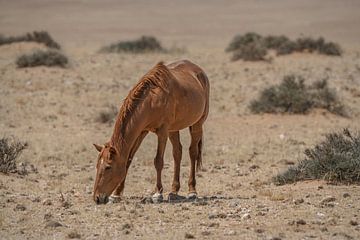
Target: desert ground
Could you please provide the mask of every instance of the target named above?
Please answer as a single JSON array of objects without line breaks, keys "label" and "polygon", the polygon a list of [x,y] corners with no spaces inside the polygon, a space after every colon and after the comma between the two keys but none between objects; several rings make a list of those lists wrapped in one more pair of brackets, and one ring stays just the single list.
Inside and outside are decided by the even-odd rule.
[{"label": "desert ground", "polygon": [[[300,1],[283,0],[269,1],[214,1],[172,1],[58,0],[51,1],[41,0],[0,0],[0,33],[6,35],[18,35],[35,30],[47,30],[60,45],[70,60],[69,68],[38,67],[21,69],[16,67],[15,60],[19,55],[44,46],[34,43],[19,43],[0,46],[0,137],[14,137],[29,144],[18,160],[18,164],[33,165],[27,175],[0,173],[0,239],[182,239],[186,238],[207,239],[360,239],[360,189],[359,185],[329,184],[323,181],[309,181],[281,186],[273,185],[271,178],[304,157],[304,150],[324,140],[325,134],[347,128],[356,131],[360,130],[360,2],[355,0],[342,1],[338,0]],[[197,173],[198,201],[178,203],[142,204],[141,199],[149,195],[154,188],[156,179],[153,161],[156,151],[156,138],[154,134],[148,135],[140,147],[130,168],[122,202],[97,206],[92,198],[97,152],[92,144],[106,142],[111,136],[114,122],[104,123],[98,121],[100,113],[119,107],[133,85],[153,66],[159,61],[171,62],[180,59],[188,59],[203,67],[211,83],[210,112],[204,128],[203,170]],[[326,78],[348,110],[350,118],[341,117],[319,109],[304,115],[272,114],[252,114],[247,106],[264,88],[280,82],[285,74],[299,74],[309,83]],[[273,62],[233,62],[224,50],[234,35],[252,30],[264,34],[284,34],[293,38],[302,34],[338,42],[345,49],[342,57],[333,57],[316,54],[302,53],[274,57]],[[185,50],[171,53],[125,54],[104,54],[97,51],[105,44],[138,37],[144,35],[155,35],[168,48],[175,46]],[[189,170],[189,133],[185,128],[181,133],[183,148],[180,195],[186,195]],[[170,143],[168,143],[163,174],[165,196],[170,190],[173,172],[173,163]]]}]

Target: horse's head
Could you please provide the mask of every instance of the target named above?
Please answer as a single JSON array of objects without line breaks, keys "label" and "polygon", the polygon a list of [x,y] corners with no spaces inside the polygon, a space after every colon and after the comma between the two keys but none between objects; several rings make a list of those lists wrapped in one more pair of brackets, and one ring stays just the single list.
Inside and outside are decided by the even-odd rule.
[{"label": "horse's head", "polygon": [[99,153],[96,166],[97,170],[96,178],[94,186],[94,201],[98,204],[107,203],[110,195],[118,185],[124,178],[126,173],[126,162],[121,160],[119,151],[115,147],[108,144],[101,146],[94,144],[95,148],[99,151]]}]

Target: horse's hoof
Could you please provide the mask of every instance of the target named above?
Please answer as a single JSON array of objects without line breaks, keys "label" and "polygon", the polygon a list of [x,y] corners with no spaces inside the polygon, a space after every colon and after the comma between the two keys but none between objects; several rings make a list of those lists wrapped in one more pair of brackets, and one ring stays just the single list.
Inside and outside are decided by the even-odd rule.
[{"label": "horse's hoof", "polygon": [[109,198],[108,204],[115,203],[119,203],[121,200],[121,196],[113,195],[112,194]]},{"label": "horse's hoof", "polygon": [[186,200],[186,197],[178,195],[177,193],[169,193],[168,197],[168,201],[171,202],[181,202]]},{"label": "horse's hoof", "polygon": [[191,192],[190,194],[189,192],[187,199],[190,200],[196,200],[197,198],[197,193],[195,192]]},{"label": "horse's hoof", "polygon": [[163,195],[160,193],[155,193],[152,197],[153,204],[154,203],[159,203],[163,202]]}]

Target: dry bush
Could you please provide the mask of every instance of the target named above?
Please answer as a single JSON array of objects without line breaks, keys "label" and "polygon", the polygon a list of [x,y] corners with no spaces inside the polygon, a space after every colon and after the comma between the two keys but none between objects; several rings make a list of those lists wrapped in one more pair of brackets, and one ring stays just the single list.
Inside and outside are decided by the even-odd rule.
[{"label": "dry bush", "polygon": [[336,183],[336,182],[347,183],[360,183],[360,133],[353,134],[352,135],[348,129],[344,129],[343,132],[337,133],[333,133],[326,135],[326,139],[322,142],[316,145],[314,148],[305,150],[305,159],[301,160],[296,166],[292,166],[284,172],[279,174],[272,179],[276,184],[281,185],[289,183],[293,183],[297,181],[318,179],[325,180]]},{"label": "dry bush", "polygon": [[121,41],[117,43],[112,44],[108,46],[103,47],[100,51],[102,52],[109,53],[120,53],[124,52],[129,53],[136,53],[157,52],[162,52],[166,50],[161,46],[161,44],[155,37],[151,36],[143,36],[138,39],[130,41]]},{"label": "dry bush", "polygon": [[258,42],[253,42],[255,43],[250,43],[246,45],[244,45],[240,47],[235,51],[234,52],[232,57],[232,61],[235,61],[241,59],[245,61],[256,61],[265,60],[265,57],[267,53],[266,47],[265,49],[262,44]]},{"label": "dry bush", "polygon": [[16,159],[27,146],[27,143],[18,141],[13,139],[11,140],[8,138],[1,138],[0,141],[0,172],[7,173],[13,173],[17,172],[17,168]]},{"label": "dry bush", "polygon": [[2,35],[0,35],[0,45],[9,44],[19,42],[34,42],[41,43],[45,45],[50,48],[59,49],[60,49],[60,45],[55,41],[53,39],[48,32],[44,31],[35,31],[31,33],[27,33],[24,35],[12,37],[6,37]]},{"label": "dry bush", "polygon": [[257,42],[261,42],[262,40],[262,36],[256,33],[252,32],[249,32],[243,35],[236,35],[230,43],[228,47],[226,49],[227,52],[235,51],[241,47],[245,45],[251,44]]},{"label": "dry bush", "polygon": [[52,50],[47,50],[45,51],[41,50],[37,50],[32,53],[22,55],[17,58],[16,63],[19,68],[29,67],[42,66],[50,66],[48,67],[57,66],[65,68],[68,63],[68,58],[60,52]]},{"label": "dry bush", "polygon": [[[265,37],[253,32],[249,32],[243,35],[236,35],[225,50],[228,52],[233,52],[232,60],[237,60],[239,59],[255,61],[258,60],[264,60],[264,57],[259,57],[259,55],[264,56],[266,55],[268,49],[272,49],[276,51],[277,55],[281,55],[290,54],[294,52],[316,52],[320,54],[330,55],[335,56],[341,56],[342,52],[341,48],[338,44],[331,42],[327,42],[322,38],[314,39],[309,37],[305,38],[299,38],[294,41],[283,35],[275,36],[277,35],[270,35]],[[254,54],[253,56],[250,54]]]},{"label": "dry bush", "polygon": [[271,86],[262,91],[258,100],[252,101],[249,107],[252,112],[257,113],[307,113],[310,109],[319,108],[327,109],[328,111],[341,116],[347,116],[345,109],[338,99],[334,90],[328,88],[327,79],[316,82],[312,85],[306,87],[304,77],[292,75],[286,75],[280,85]]},{"label": "dry bush", "polygon": [[321,54],[339,56],[341,56],[342,52],[342,51],[341,47],[337,44],[332,42],[327,42],[322,38],[315,39],[308,37],[304,37],[302,38],[298,38],[296,41],[297,49],[295,50],[300,51],[317,52]]}]

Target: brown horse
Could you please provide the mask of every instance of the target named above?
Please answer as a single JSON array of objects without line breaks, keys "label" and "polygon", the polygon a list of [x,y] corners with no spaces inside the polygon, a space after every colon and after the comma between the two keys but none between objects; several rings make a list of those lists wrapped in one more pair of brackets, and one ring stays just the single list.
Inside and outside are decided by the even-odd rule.
[{"label": "brown horse", "polygon": [[157,201],[162,200],[162,194],[163,190],[161,178],[161,173],[164,165],[163,158],[168,137],[173,145],[174,171],[171,196],[176,196],[180,188],[179,176],[182,153],[182,146],[180,142],[179,130],[189,127],[191,136],[191,143],[189,151],[191,161],[190,174],[188,183],[189,189],[189,197],[196,198],[196,188],[195,171],[201,167],[202,159],[201,153],[202,149],[203,124],[207,117],[209,108],[209,82],[207,76],[201,68],[189,61],[185,60],[165,65],[161,61],[140,79],[137,84],[129,93],[119,111],[111,140],[102,146],[94,144],[99,153],[97,163],[97,173],[94,188],[94,199],[96,203],[106,203],[111,193],[113,198],[120,198],[123,191],[127,172],[133,158],[142,141],[149,131],[154,132],[158,138],[157,152],[154,161],[157,177],[155,192],[152,199]]}]

